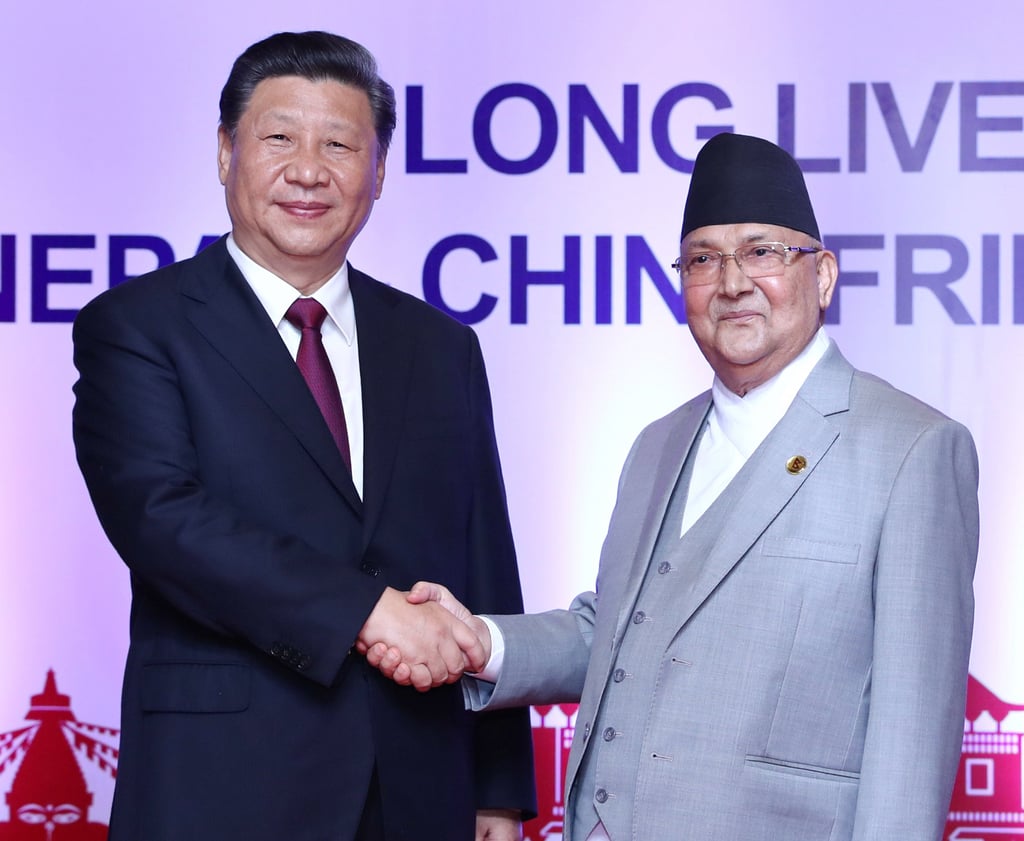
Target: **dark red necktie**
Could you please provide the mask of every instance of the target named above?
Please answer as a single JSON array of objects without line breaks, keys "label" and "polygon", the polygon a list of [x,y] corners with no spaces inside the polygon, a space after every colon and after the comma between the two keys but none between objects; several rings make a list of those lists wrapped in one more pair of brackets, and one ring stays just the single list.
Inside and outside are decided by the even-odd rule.
[{"label": "dark red necktie", "polygon": [[301,338],[296,359],[298,366],[310,389],[333,436],[347,466],[351,471],[351,461],[345,417],[336,377],[331,367],[321,336],[321,327],[327,315],[323,306],[313,298],[298,298],[287,310],[285,317],[289,322],[301,330]]}]

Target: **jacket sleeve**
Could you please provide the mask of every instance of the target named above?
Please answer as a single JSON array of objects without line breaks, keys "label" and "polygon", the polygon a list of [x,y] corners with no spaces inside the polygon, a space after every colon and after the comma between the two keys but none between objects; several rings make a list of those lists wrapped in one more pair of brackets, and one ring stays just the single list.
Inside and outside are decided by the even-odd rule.
[{"label": "jacket sleeve", "polygon": [[539,614],[488,617],[496,624],[505,640],[505,657],[497,683],[492,683],[464,677],[464,695],[470,709],[498,709],[525,704],[550,704],[579,702],[586,675],[595,618],[596,594],[588,591],[576,597],[568,610],[554,610]]},{"label": "jacket sleeve", "polygon": [[967,429],[949,420],[927,427],[910,448],[892,487],[877,553],[874,584],[875,622],[869,713],[853,838],[859,841],[896,837],[905,841],[933,841],[942,835],[961,749],[974,602],[972,583],[977,556],[979,532],[977,455]]}]

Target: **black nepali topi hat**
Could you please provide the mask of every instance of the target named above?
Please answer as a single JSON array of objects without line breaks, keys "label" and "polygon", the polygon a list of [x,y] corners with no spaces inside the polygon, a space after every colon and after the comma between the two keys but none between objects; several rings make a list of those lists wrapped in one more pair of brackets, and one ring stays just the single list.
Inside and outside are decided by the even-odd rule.
[{"label": "black nepali topi hat", "polygon": [[695,161],[684,210],[681,239],[695,229],[710,225],[753,223],[777,225],[803,232],[820,241],[819,230],[800,167],[790,154],[775,144],[757,137],[722,132],[708,140],[698,153]]}]

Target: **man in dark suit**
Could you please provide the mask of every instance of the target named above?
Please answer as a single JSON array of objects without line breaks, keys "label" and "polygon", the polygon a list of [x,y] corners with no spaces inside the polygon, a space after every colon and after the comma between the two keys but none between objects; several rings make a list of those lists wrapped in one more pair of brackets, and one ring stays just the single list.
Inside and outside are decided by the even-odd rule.
[{"label": "man in dark suit", "polygon": [[[521,595],[480,348],[473,332],[412,297],[377,282],[346,263],[347,252],[381,193],[387,148],[396,122],[394,96],[365,48],[338,35],[281,33],[252,46],[236,61],[221,96],[218,159],[233,232],[197,256],[108,290],[84,308],[75,322],[76,399],[73,420],[77,457],[104,530],[132,573],[131,639],[123,688],[121,749],[110,836],[113,841],[473,839],[513,839],[534,807],[529,724],[524,711],[471,716],[454,681],[483,654],[472,634],[437,605],[410,605],[401,593],[419,578],[442,581],[477,612],[510,613],[521,611]],[[415,689],[442,686],[428,694],[395,685],[367,666],[360,652],[377,641],[399,646],[413,663]]]}]

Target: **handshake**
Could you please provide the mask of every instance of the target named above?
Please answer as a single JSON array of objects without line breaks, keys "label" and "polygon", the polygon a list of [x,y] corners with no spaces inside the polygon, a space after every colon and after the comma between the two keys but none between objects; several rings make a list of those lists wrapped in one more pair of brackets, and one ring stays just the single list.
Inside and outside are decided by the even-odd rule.
[{"label": "handshake", "polygon": [[478,672],[485,666],[491,655],[491,638],[486,624],[467,609],[442,585],[426,582],[419,582],[407,593],[387,587],[357,637],[356,650],[365,655],[368,662],[388,678],[401,685],[412,686],[421,692],[459,680],[464,672]]}]

